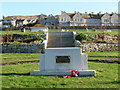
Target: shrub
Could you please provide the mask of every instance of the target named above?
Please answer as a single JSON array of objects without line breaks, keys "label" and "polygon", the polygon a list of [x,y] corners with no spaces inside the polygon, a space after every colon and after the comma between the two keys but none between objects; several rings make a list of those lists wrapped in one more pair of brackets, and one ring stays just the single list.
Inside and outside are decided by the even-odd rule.
[{"label": "shrub", "polygon": [[43,37],[37,36],[32,39],[34,40],[42,40],[43,41],[45,39],[41,38]]},{"label": "shrub", "polygon": [[87,36],[86,39],[87,41],[91,41],[95,40],[95,39],[89,36]]},{"label": "shrub", "polygon": [[87,36],[81,33],[75,37],[75,39],[80,41],[85,40],[86,40],[87,37],[85,37]]},{"label": "shrub", "polygon": [[5,42],[7,43],[2,43],[7,45],[14,44],[21,44],[21,42]]},{"label": "shrub", "polygon": [[84,40],[89,41],[91,41],[96,40],[90,36],[86,36],[85,34],[81,33],[78,35],[77,35],[75,39],[80,41],[80,42]]},{"label": "shrub", "polygon": [[10,44],[21,44],[21,42],[10,42]]},{"label": "shrub", "polygon": [[33,38],[24,39],[26,40],[21,40],[20,42],[28,43],[38,40],[43,40],[41,41],[45,40],[41,37],[39,36],[37,36]]},{"label": "shrub", "polygon": [[97,41],[97,43],[106,43],[106,41]]}]

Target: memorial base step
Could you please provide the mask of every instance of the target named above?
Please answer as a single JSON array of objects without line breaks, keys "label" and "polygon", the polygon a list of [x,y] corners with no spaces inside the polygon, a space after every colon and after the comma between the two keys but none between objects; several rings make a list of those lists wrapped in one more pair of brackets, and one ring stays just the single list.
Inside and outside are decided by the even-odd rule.
[{"label": "memorial base step", "polygon": [[[29,73],[31,74],[29,75],[34,76],[55,76],[58,75],[56,76],[65,75],[71,75],[71,71],[42,71],[36,70]],[[96,76],[96,71],[94,70],[79,70],[80,74],[79,72],[79,76]]]}]

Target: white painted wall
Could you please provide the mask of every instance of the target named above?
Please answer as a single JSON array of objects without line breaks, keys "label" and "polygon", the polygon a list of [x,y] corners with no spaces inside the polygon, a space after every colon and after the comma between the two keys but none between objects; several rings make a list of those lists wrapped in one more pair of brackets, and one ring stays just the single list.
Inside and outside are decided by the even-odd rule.
[{"label": "white painted wall", "polygon": [[111,24],[114,26],[118,26],[118,25],[120,22],[119,23],[119,18],[117,14],[115,12],[111,17]]},{"label": "white painted wall", "polygon": [[46,27],[31,27],[31,32],[36,32],[43,31],[47,32],[48,30],[48,28]]},{"label": "white painted wall", "polygon": [[105,13],[101,18],[102,25],[105,26],[110,26],[111,20],[111,16],[107,13]]},{"label": "white painted wall", "polygon": [[[75,47],[73,48],[49,48],[45,49],[45,53],[43,56],[43,53],[40,57],[40,70],[43,71],[63,71],[78,70],[86,70],[88,69],[87,60],[87,56],[86,54],[82,54],[81,50],[82,51],[80,48]],[[56,63],[56,56],[70,56],[70,63]]]}]

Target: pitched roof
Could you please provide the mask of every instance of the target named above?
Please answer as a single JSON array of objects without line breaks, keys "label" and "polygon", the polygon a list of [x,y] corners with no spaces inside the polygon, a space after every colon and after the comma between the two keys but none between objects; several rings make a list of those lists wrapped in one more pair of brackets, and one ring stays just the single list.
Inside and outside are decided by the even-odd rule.
[{"label": "pitched roof", "polygon": [[32,20],[27,20],[29,22]]},{"label": "pitched roof", "polygon": [[3,19],[4,20],[9,19],[13,19],[9,16],[8,16]]},{"label": "pitched roof", "polygon": [[97,19],[101,19],[101,17],[105,14],[89,14],[90,18]]},{"label": "pitched roof", "polygon": [[88,14],[82,14],[82,17],[85,18],[90,18],[90,15]]},{"label": "pitched roof", "polygon": [[10,16],[14,19],[37,19],[39,17],[35,16]]},{"label": "pitched roof", "polygon": [[71,18],[76,14],[74,13],[67,13],[67,16],[68,14]]}]

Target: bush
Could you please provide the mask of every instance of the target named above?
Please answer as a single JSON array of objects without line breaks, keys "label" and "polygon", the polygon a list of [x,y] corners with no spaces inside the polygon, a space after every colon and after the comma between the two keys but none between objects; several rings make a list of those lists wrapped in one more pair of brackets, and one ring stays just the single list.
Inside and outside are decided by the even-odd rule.
[{"label": "bush", "polygon": [[86,36],[85,34],[79,33],[81,34],[77,35],[75,39],[81,41],[86,40],[87,41],[91,41],[95,40],[95,39],[89,36]]},{"label": "bush", "polygon": [[85,40],[87,39],[86,35],[85,35],[81,33],[75,37],[75,39],[80,41]]},{"label": "bush", "polygon": [[91,41],[95,40],[95,39],[89,36],[87,36],[86,39],[87,41]]},{"label": "bush", "polygon": [[44,31],[37,31],[39,32],[35,32],[38,34],[45,34]]},{"label": "bush", "polygon": [[106,41],[97,41],[97,43],[106,43]]},{"label": "bush", "polygon": [[10,44],[21,44],[21,42],[10,42]]},{"label": "bush", "polygon": [[43,37],[37,36],[32,39],[34,40],[42,40],[43,41],[45,39],[41,38]]},{"label": "bush", "polygon": [[14,44],[21,44],[21,42],[5,42],[7,43],[2,43],[7,45]]},{"label": "bush", "polygon": [[26,40],[21,40],[20,42],[28,43],[38,40],[43,40],[41,41],[45,40],[41,37],[39,36],[37,36],[33,38],[24,39]]}]

